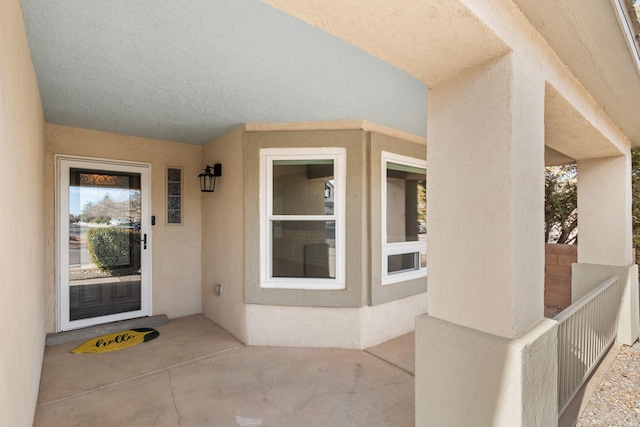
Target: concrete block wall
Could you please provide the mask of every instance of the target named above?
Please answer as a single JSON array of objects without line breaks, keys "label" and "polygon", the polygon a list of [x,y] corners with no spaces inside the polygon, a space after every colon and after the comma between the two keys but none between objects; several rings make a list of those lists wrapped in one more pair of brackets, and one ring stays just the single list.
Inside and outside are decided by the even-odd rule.
[{"label": "concrete block wall", "polygon": [[577,245],[551,244],[546,244],[545,251],[545,282],[544,301],[545,305],[558,307],[563,310],[571,304],[571,264],[577,262]]}]

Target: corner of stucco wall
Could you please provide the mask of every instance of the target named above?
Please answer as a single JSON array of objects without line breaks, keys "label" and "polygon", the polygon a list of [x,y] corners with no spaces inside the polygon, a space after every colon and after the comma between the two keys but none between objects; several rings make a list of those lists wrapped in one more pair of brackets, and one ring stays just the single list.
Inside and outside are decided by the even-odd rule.
[{"label": "corner of stucco wall", "polygon": [[[205,144],[203,151],[202,166],[222,163],[222,176],[217,179],[215,193],[201,193],[202,201],[202,308],[204,315],[224,328],[242,342],[247,342],[246,321],[246,309],[244,299],[244,284],[245,280],[244,263],[245,252],[244,195],[244,142],[245,126],[238,126],[227,133]],[[221,285],[221,295],[215,295],[215,288],[217,284]]]}]

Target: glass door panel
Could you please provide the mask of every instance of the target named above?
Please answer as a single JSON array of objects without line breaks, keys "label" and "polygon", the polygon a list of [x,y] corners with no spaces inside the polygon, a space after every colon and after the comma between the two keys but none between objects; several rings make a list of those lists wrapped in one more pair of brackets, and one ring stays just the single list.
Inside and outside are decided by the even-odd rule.
[{"label": "glass door panel", "polygon": [[147,232],[143,219],[145,210],[143,192],[147,169],[137,171],[132,167],[106,168],[88,167],[76,163],[62,162],[61,191],[60,209],[61,241],[60,250],[65,256],[60,256],[60,321],[63,329],[69,329],[149,314],[147,298],[149,285],[146,255],[149,244]]}]

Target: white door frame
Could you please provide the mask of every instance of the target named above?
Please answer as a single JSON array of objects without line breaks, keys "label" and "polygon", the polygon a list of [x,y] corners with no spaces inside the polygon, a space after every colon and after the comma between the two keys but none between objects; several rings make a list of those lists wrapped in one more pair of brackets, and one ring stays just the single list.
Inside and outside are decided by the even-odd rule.
[{"label": "white door frame", "polygon": [[[151,253],[152,246],[151,221],[151,164],[143,163],[64,155],[55,155],[56,177],[56,261],[57,331],[64,331],[121,320],[152,315],[151,271],[152,258]],[[147,250],[141,248],[141,303],[140,310],[70,321],[69,302],[69,173],[70,168],[138,173],[141,179],[141,235],[147,234]]]}]

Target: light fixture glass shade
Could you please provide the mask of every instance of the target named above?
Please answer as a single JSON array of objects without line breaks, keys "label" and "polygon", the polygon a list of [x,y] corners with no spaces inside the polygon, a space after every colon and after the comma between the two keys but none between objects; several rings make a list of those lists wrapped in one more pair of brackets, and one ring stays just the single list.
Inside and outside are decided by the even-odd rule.
[{"label": "light fixture glass shade", "polygon": [[216,177],[211,174],[201,174],[200,177],[201,191],[204,192],[214,192],[215,188],[215,178]]},{"label": "light fixture glass shade", "polygon": [[214,192],[215,189],[216,177],[221,176],[221,164],[217,162],[213,167],[209,166],[206,166],[205,171],[199,175],[201,191],[204,192]]}]

